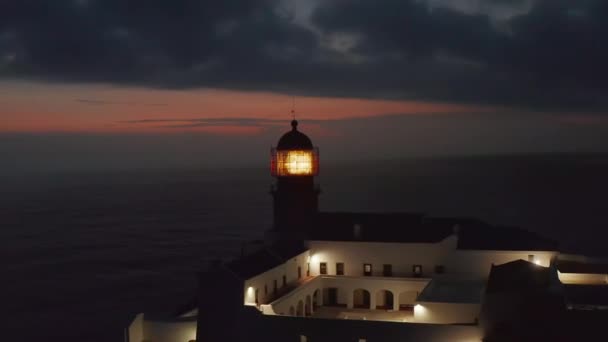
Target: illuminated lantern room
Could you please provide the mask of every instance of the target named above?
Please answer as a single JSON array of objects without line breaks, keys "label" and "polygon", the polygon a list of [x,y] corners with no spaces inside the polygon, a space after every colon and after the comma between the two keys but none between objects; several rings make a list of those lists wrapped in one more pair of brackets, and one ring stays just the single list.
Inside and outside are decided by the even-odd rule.
[{"label": "illuminated lantern room", "polygon": [[283,135],[279,140],[276,147],[271,150],[271,173],[277,180],[270,190],[273,197],[274,219],[274,230],[288,234],[304,232],[310,225],[312,219],[318,212],[318,196],[320,191],[314,180],[319,171],[319,156],[318,149],[313,144],[309,137],[298,130],[298,122],[294,119],[291,124],[292,129]]},{"label": "illuminated lantern room", "polygon": [[318,149],[314,147],[310,139],[304,134],[297,130],[298,122],[294,119],[291,124],[292,130],[284,134],[280,139],[276,147],[271,150],[271,174],[276,177],[309,176],[314,176],[318,175],[319,165],[319,158]]}]

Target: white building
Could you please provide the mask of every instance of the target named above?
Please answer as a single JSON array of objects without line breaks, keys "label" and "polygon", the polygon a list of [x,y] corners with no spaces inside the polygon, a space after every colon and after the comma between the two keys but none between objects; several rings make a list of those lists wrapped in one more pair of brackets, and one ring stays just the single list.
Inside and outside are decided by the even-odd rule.
[{"label": "white building", "polygon": [[[594,310],[598,317],[608,313],[608,267],[599,260],[560,254],[555,243],[530,232],[515,228],[492,226],[478,220],[459,218],[435,218],[409,213],[322,213],[318,211],[319,188],[314,184],[314,177],[318,172],[318,151],[307,137],[298,131],[294,120],[292,130],[283,136],[273,151],[272,174],[278,178],[273,190],[275,222],[266,241],[250,247],[248,252],[227,263],[216,262],[200,274],[198,305],[177,316],[161,319],[139,314],[125,332],[128,342],[222,341],[469,341],[494,340],[525,339],[531,334],[540,338],[554,335],[569,341],[572,336],[584,336],[580,329],[588,331],[591,320],[579,317],[579,309]],[[521,318],[532,312],[542,317],[548,312],[560,312],[553,319],[563,319],[572,323],[549,331],[533,328],[543,326]]]}]

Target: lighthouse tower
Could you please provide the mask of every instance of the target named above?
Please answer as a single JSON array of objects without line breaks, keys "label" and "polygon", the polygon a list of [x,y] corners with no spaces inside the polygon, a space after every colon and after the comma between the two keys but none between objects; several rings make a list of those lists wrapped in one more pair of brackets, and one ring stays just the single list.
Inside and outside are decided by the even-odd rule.
[{"label": "lighthouse tower", "polygon": [[291,123],[292,129],[280,138],[276,147],[271,149],[271,173],[276,179],[276,183],[272,185],[271,193],[273,197],[274,218],[273,231],[279,236],[285,238],[291,237],[296,238],[304,236],[313,216],[318,212],[318,196],[320,192],[319,188],[315,185],[314,178],[319,173],[319,157],[318,148],[314,147],[310,138],[298,130],[298,122],[294,119]]}]

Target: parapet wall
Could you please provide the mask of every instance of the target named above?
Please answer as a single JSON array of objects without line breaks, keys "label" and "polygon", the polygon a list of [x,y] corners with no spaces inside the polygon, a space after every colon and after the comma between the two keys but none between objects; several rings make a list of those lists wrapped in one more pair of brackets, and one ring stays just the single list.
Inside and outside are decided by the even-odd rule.
[{"label": "parapet wall", "polygon": [[270,316],[259,314],[256,326],[252,331],[251,340],[272,342],[299,341],[301,336],[305,336],[307,341],[324,342],[348,342],[366,340],[364,341],[385,342],[419,341],[434,342],[454,342],[479,341],[483,338],[480,329],[473,325],[444,325],[373,321],[353,320],[333,320],[279,316]]}]

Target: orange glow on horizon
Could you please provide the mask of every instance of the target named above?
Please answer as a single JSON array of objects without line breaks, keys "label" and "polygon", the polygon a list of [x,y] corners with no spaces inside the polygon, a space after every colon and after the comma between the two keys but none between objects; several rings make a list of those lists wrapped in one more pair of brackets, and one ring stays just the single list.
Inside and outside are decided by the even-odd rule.
[{"label": "orange glow on horizon", "polygon": [[[213,89],[187,90],[168,90],[112,87],[96,85],[59,85],[19,82],[0,82],[3,121],[0,127],[0,132],[61,132],[84,133],[90,132],[109,133],[163,133],[196,132],[212,134],[231,134],[244,135],[259,134],[269,127],[278,125],[277,120],[286,122],[290,120],[292,96],[265,92],[250,92]],[[403,101],[348,98],[327,98],[299,96],[296,100],[296,114],[302,120],[334,120],[370,117],[395,114],[410,114],[421,115],[480,112],[487,109],[482,107],[415,101]]]}]

